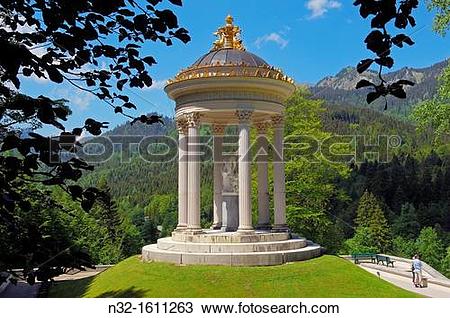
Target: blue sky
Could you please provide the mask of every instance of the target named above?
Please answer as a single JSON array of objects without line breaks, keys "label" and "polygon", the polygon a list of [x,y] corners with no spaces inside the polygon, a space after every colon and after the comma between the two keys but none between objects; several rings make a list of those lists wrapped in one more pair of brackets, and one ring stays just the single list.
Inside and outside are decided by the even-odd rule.
[{"label": "blue sky", "polygon": [[[334,75],[346,66],[355,66],[360,59],[371,57],[371,53],[365,49],[363,41],[369,30],[370,20],[363,20],[358,14],[358,9],[352,5],[353,1],[345,0],[281,0],[277,1],[261,0],[183,0],[184,7],[172,7],[179,18],[179,24],[189,30],[192,41],[186,45],[177,42],[171,47],[166,47],[162,44],[149,43],[145,46],[146,54],[154,56],[159,63],[149,70],[155,82],[151,89],[125,91],[139,108],[135,115],[156,111],[165,115],[173,115],[174,103],[166,97],[162,89],[166,80],[174,76],[180,69],[190,65],[199,57],[210,49],[215,38],[212,34],[218,27],[223,25],[225,16],[230,13],[243,31],[242,37],[247,50],[259,55],[271,64],[281,68],[299,83],[315,83],[327,75]],[[405,31],[417,43],[413,46],[394,50],[395,65],[393,70],[403,67],[424,67],[450,57],[450,37],[443,38],[432,32],[432,21],[434,14],[427,11],[422,0],[421,6],[415,13],[417,27]],[[23,89],[28,93],[35,96],[42,94],[55,98],[68,98],[73,113],[66,126],[70,128],[82,125],[85,118],[90,117],[98,120],[109,121],[111,128],[125,121],[124,117],[114,114],[110,108],[95,98],[68,85],[53,85],[44,80],[26,79],[23,83]]]}]

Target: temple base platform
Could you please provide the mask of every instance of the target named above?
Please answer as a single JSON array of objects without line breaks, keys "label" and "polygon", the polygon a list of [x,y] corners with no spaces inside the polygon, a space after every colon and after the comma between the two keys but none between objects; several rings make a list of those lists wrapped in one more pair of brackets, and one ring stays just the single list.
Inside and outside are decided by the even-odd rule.
[{"label": "temple base platform", "polygon": [[287,233],[276,233],[269,231],[255,231],[251,233],[227,232],[216,230],[204,230],[199,235],[181,231],[173,231],[172,237],[160,238],[156,244],[144,246],[142,250],[142,260],[183,264],[223,265],[234,266],[259,266],[280,265],[289,262],[306,260],[320,256],[322,251],[320,246],[303,238]]}]

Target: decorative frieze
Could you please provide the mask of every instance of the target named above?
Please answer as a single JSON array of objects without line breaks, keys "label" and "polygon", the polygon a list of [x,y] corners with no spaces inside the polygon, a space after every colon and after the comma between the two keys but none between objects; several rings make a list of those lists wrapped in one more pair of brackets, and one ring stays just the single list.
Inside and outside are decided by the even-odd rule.
[{"label": "decorative frieze", "polygon": [[235,114],[238,119],[240,123],[250,123],[253,114],[253,110],[242,109],[240,110],[236,110]]},{"label": "decorative frieze", "polygon": [[198,127],[200,124],[200,113],[196,112],[185,113],[185,117],[187,124],[188,127]]},{"label": "decorative frieze", "polygon": [[270,125],[270,123],[266,122],[258,122],[254,124],[254,125],[256,129],[258,134],[263,135],[265,135],[266,134],[268,129]]},{"label": "decorative frieze", "polygon": [[212,127],[213,135],[224,135],[225,129],[226,126],[222,124],[218,124],[214,123]]},{"label": "decorative frieze", "polygon": [[235,100],[256,101],[263,101],[275,103],[283,105],[284,101],[283,96],[266,92],[244,91],[239,91],[238,89],[229,91],[225,90],[221,90],[205,92],[200,92],[193,94],[189,94],[181,96],[176,98],[177,108],[178,108],[186,104],[194,104],[198,102],[202,102],[222,100],[230,100],[237,101]]},{"label": "decorative frieze", "polygon": [[284,116],[282,115],[274,115],[276,116],[272,116],[271,120],[272,122],[272,126],[275,128],[283,128],[284,126],[284,121],[285,123]]},{"label": "decorative frieze", "polygon": [[179,134],[187,135],[188,125],[187,120],[184,118],[177,118],[176,121],[177,131],[178,129]]}]

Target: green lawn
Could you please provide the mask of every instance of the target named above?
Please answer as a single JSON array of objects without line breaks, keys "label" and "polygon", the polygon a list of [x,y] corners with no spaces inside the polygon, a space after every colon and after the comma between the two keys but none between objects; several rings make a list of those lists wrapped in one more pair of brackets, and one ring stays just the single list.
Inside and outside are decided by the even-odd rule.
[{"label": "green lawn", "polygon": [[142,263],[136,255],[124,261],[93,278],[56,283],[51,289],[48,297],[160,297],[164,298],[203,297],[250,297],[254,298],[279,297],[287,298],[296,297],[419,297],[419,295],[406,291],[386,282],[343,259],[333,256],[324,256],[315,259],[278,266],[264,267],[191,266],[179,266],[162,263]]}]

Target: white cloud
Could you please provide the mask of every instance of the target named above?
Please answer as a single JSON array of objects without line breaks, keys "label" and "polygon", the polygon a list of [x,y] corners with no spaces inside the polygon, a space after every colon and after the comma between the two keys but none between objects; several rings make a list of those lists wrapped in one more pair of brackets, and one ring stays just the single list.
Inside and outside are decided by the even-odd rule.
[{"label": "white cloud", "polygon": [[70,99],[70,103],[78,107],[82,110],[86,110],[90,105],[91,101],[95,100],[96,98],[94,95],[87,92],[78,92],[78,93],[71,96]]},{"label": "white cloud", "polygon": [[29,77],[27,77],[36,83],[41,84],[47,84],[51,82],[48,78],[44,77],[37,77],[34,73]]},{"label": "white cloud", "polygon": [[334,0],[309,0],[306,4],[307,9],[311,11],[311,14],[309,18],[312,19],[317,18],[322,16],[330,9],[336,9],[341,7],[342,3],[338,1]]},{"label": "white cloud", "polygon": [[168,79],[165,79],[161,80],[153,80],[152,86],[144,88],[146,90],[162,90],[167,84]]},{"label": "white cloud", "polygon": [[264,35],[258,38],[255,42],[256,47],[259,49],[265,44],[269,42],[272,42],[276,44],[282,49],[283,49],[287,46],[289,42],[287,39],[283,38],[283,36],[276,32],[272,32],[272,33]]},{"label": "white cloud", "polygon": [[286,25],[282,27],[284,28],[278,32],[280,34],[285,36],[290,32],[292,28],[290,26]]},{"label": "white cloud", "polygon": [[96,99],[96,96],[88,92],[78,90],[77,88],[68,87],[66,88],[57,88],[51,91],[50,95],[54,98],[65,99],[69,101],[67,104],[70,106],[76,106],[80,110],[84,111],[89,107],[92,101]]}]

